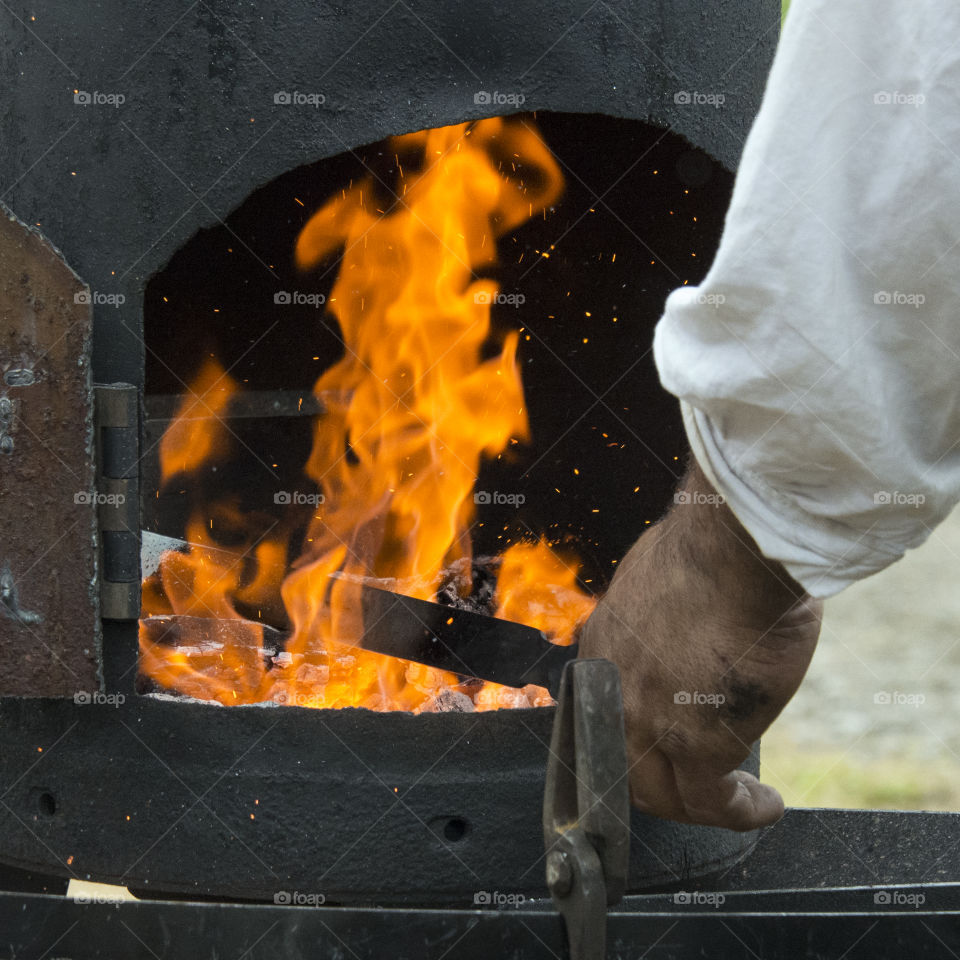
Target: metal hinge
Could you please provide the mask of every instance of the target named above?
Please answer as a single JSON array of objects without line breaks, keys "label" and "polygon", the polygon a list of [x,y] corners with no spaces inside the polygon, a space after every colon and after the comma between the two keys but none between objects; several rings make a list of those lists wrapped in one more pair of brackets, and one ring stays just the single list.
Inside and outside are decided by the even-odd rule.
[{"label": "metal hinge", "polygon": [[134,620],[139,617],[141,592],[140,571],[139,448],[139,399],[137,386],[119,383],[94,386],[95,402],[94,416],[96,443],[96,498],[98,517],[101,614],[105,620]]}]

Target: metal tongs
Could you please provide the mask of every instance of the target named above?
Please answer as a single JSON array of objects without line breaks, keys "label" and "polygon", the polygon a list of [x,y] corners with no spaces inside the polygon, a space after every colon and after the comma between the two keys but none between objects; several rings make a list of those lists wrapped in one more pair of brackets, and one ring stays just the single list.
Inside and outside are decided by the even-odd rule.
[{"label": "metal tongs", "polygon": [[565,920],[570,960],[602,960],[606,953],[606,907],[618,903],[625,890],[628,870],[630,809],[621,685],[617,666],[605,659],[584,659],[568,662],[562,673],[548,761],[543,811],[547,884],[556,907]]}]

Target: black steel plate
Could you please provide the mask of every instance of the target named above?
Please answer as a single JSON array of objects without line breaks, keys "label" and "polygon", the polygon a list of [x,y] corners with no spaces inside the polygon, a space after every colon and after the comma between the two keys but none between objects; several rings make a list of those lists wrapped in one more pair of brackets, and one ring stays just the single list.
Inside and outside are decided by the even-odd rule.
[{"label": "black steel plate", "polygon": [[[403,902],[472,904],[475,893],[489,891],[545,896],[541,807],[553,708],[473,714],[380,714],[358,709],[324,711],[293,707],[223,707],[130,695],[121,703],[76,704],[53,701],[0,700],[0,728],[17,732],[0,751],[0,861],[43,873],[121,883],[138,888],[270,900],[281,889],[323,894],[329,902]],[[731,864],[750,848],[756,836],[676,824],[632,813],[631,890],[675,882]]]},{"label": "black steel plate", "polygon": [[[466,960],[508,957],[512,960],[555,960],[566,955],[562,923],[558,915],[548,911],[420,910],[386,910],[179,903],[79,903],[51,896],[0,894],[0,924],[10,956],[28,960],[65,955],[75,960],[123,957],[129,960],[178,960],[236,956],[251,960],[296,960],[318,957],[350,957],[356,960],[442,960],[445,956]],[[754,957],[766,960],[835,960],[892,960],[952,957],[960,950],[960,914],[922,909],[892,913],[874,908],[860,911],[762,912],[688,912],[678,907],[631,912],[619,911],[608,918],[608,959],[631,960],[645,956],[687,960],[728,960],[732,957]]]}]

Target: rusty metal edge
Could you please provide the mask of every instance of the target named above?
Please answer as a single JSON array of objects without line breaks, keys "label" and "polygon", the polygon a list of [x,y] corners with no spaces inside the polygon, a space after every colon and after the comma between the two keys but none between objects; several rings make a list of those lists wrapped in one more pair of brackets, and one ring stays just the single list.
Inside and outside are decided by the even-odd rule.
[{"label": "rusty metal edge", "polygon": [[[90,322],[83,338],[82,354],[87,357],[85,381],[86,394],[88,399],[83,423],[84,431],[84,450],[92,466],[91,481],[96,475],[95,457],[96,451],[92,354],[93,324],[93,309],[89,299],[91,291],[85,280],[70,266],[60,248],[48,238],[38,226],[24,221],[0,199],[0,213],[9,221],[23,230],[60,263],[88,297],[87,306]],[[93,611],[94,632],[90,640],[94,649],[95,678],[98,691],[104,690],[103,636],[100,597],[100,540],[98,526],[97,512],[94,508],[90,513],[90,536],[93,549],[91,579],[87,586],[87,591]],[[32,694],[0,692],[0,696],[34,697],[39,695]]]}]

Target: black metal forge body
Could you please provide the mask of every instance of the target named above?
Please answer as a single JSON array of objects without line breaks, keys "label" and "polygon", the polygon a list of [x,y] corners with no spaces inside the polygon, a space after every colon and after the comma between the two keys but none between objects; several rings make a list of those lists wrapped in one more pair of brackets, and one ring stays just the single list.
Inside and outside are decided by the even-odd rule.
[{"label": "black metal forge body", "polygon": [[[628,896],[610,912],[607,923],[608,958],[615,960],[661,955],[676,960],[726,960],[731,957],[761,957],[765,960],[949,958],[960,949],[960,886],[955,855],[958,814],[791,809],[782,822],[766,833],[746,859],[709,883],[689,883],[680,891]],[[548,901],[513,901],[509,907],[493,902],[498,891],[486,891],[486,902],[460,908],[383,909],[330,906],[161,902],[113,903],[88,895],[76,902],[34,877],[6,874],[3,886],[25,892],[0,894],[0,927],[13,957],[41,957],[53,943],[60,954],[79,960],[105,960],[120,955],[133,960],[240,955],[256,960],[342,954],[364,960],[440,960],[451,955],[469,960],[503,956],[524,960],[546,960],[565,956],[563,921]]]},{"label": "black metal forge body", "polygon": [[[2,11],[6,38],[0,54],[7,82],[0,128],[0,197],[23,222],[36,225],[92,290],[94,381],[131,384],[143,394],[151,340],[142,320],[148,283],[198,231],[228,230],[241,248],[251,246],[230,215],[255,191],[298,168],[337,156],[362,157],[362,147],[386,136],[501,113],[499,94],[523,93],[523,110],[615,117],[673,131],[672,165],[665,172],[677,193],[708,180],[713,220],[700,256],[649,293],[635,263],[625,269],[623,315],[634,320],[628,350],[645,350],[664,291],[688,278],[694,283],[708,265],[746,131],[758,105],[780,22],[777,0],[594,2],[459,4],[378,0],[341,6],[296,1],[269,12],[251,4],[78,4],[53,0],[38,17],[20,4]],[[331,902],[471,903],[475,893],[491,889],[543,895],[539,814],[552,710],[424,716],[264,707],[230,709],[136,696],[136,613],[112,611],[102,625],[102,702],[4,697],[0,703],[0,861],[48,874],[126,883],[138,889],[267,899],[288,888],[321,893]],[[666,823],[634,813],[630,888],[676,883],[716,871],[743,856],[756,838]],[[635,512],[636,533],[663,508],[684,445],[679,421],[655,381],[649,359],[642,369],[649,418],[666,442],[660,450],[638,448],[636,463],[648,469],[649,497]],[[137,531],[101,529],[101,567],[74,571],[137,590],[138,574],[109,550],[128,551]],[[32,610],[46,589],[45,565],[8,560],[23,609]],[[592,263],[584,254],[564,264],[581,288],[589,286]],[[13,380],[2,391],[28,403],[30,386]],[[602,208],[604,191],[582,182],[577,188]],[[50,456],[25,440],[16,455]],[[323,94],[322,104],[299,103],[296,94]],[[585,148],[602,159],[603,143]]]}]

